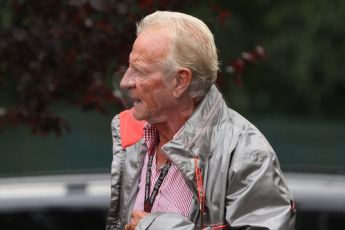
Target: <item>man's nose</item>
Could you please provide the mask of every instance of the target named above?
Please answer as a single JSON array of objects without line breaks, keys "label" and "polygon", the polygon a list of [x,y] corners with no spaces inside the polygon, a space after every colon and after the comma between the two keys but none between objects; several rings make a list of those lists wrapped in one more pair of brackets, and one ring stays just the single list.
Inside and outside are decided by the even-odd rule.
[{"label": "man's nose", "polygon": [[120,87],[123,89],[130,89],[135,87],[135,80],[133,76],[130,76],[132,75],[128,73],[129,71],[127,70],[124,74],[120,82]]}]

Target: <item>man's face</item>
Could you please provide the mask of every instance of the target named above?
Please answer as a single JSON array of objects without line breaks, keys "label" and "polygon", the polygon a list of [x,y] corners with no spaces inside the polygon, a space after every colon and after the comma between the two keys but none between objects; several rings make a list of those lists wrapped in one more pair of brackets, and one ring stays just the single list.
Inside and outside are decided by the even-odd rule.
[{"label": "man's face", "polygon": [[134,102],[133,111],[133,116],[138,120],[145,120],[153,124],[166,121],[169,113],[173,110],[176,105],[176,103],[172,95],[173,83],[173,78],[168,78],[165,76],[163,66],[161,62],[167,55],[169,50],[168,45],[169,41],[162,30],[156,29],[149,29],[140,33],[134,43],[132,51],[129,58],[129,66],[120,84],[120,87],[128,91],[129,95]]}]

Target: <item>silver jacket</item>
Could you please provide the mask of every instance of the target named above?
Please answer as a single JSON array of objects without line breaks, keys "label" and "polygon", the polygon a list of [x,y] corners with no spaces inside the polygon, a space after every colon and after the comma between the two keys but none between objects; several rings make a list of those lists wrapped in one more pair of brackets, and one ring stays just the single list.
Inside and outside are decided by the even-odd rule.
[{"label": "silver jacket", "polygon": [[[255,229],[288,230],[294,229],[295,219],[295,211],[291,195],[284,180],[276,154],[267,141],[257,128],[232,109],[228,108],[216,86],[212,86],[209,92],[189,119],[171,141],[161,148],[172,161],[181,171],[194,194],[189,217],[188,220],[179,214],[161,212],[151,213],[140,221],[136,229],[148,229],[152,230],[165,229],[183,230],[192,229],[216,229],[215,227],[221,225],[229,225],[228,229],[237,229],[250,230]],[[106,226],[106,230],[124,229],[125,224],[130,222],[130,216],[138,191],[138,184],[146,150],[146,146],[143,139],[125,149],[121,148],[121,138],[119,134],[119,117],[117,114],[112,121],[113,153],[111,188],[111,203]],[[195,176],[196,167],[202,171],[202,178],[205,195],[205,211],[201,213]]]}]

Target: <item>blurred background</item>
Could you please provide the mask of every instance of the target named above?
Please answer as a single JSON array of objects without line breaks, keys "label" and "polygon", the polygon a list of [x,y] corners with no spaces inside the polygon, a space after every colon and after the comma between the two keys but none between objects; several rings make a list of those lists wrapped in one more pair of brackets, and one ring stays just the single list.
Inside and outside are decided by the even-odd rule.
[{"label": "blurred background", "polygon": [[172,10],[191,14],[203,20],[213,32],[219,52],[221,67],[217,83],[231,107],[241,113],[258,127],[271,143],[278,156],[296,200],[298,212],[296,229],[343,229],[345,224],[345,58],[345,1],[307,0],[267,0],[215,1],[189,0],[182,1],[168,0],[68,0],[62,1],[0,0],[0,229],[18,229],[24,226],[28,229],[103,229],[108,205],[110,189],[111,141],[110,123],[113,116],[124,108],[120,99],[115,96],[112,75],[122,66],[127,64],[130,50],[135,37],[135,23],[146,15],[157,10]]}]

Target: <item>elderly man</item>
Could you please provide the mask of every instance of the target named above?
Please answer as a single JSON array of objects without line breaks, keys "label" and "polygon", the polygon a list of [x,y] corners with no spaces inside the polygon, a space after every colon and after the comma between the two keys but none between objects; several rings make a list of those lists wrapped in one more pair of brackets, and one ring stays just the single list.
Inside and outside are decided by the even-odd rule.
[{"label": "elderly man", "polygon": [[182,13],[170,12],[156,12],[145,17],[137,26],[137,37],[129,57],[129,66],[120,83],[121,88],[126,90],[134,103],[132,108],[117,115],[112,121],[113,149],[111,203],[106,229],[271,229],[294,229],[294,207],[291,195],[284,180],[276,155],[263,135],[243,117],[228,107],[214,84],[217,76],[218,66],[217,52],[212,34],[206,25],[197,18]]}]

